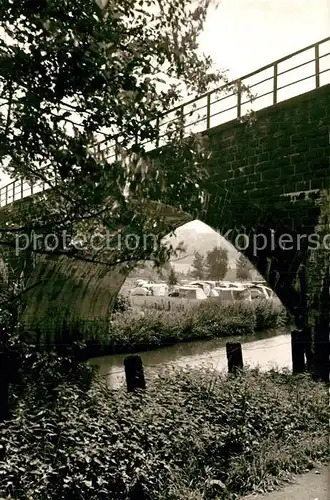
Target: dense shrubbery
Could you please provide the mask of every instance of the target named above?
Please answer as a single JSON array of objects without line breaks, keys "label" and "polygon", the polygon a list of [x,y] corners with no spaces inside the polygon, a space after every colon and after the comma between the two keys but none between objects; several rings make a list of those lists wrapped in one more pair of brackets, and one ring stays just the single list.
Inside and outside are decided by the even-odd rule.
[{"label": "dense shrubbery", "polygon": [[274,304],[270,301],[256,301],[252,306],[254,310],[255,314],[255,330],[260,331],[275,327],[277,328],[285,325],[290,323],[290,318],[288,313],[284,307],[279,305]]},{"label": "dense shrubbery", "polygon": [[97,383],[86,393],[66,385],[58,388],[56,403],[48,406],[35,405],[37,394],[30,390],[19,403],[14,420],[0,426],[0,440],[5,452],[0,459],[0,497],[22,500],[75,499],[87,498],[92,500],[142,498],[139,494],[129,496],[138,485],[146,492],[148,499],[229,499],[252,490],[265,488],[284,478],[288,472],[296,472],[311,466],[316,459],[327,458],[329,412],[326,387],[305,377],[298,378],[274,372],[263,374],[253,371],[236,378],[224,376],[208,371],[192,373],[181,371],[163,375],[151,382],[145,395],[129,395],[122,391],[112,391]]},{"label": "dense shrubbery", "polygon": [[194,307],[186,308],[179,310],[140,309],[128,307],[126,300],[120,300],[116,311],[112,315],[111,319],[105,318],[99,320],[81,321],[65,328],[61,325],[53,340],[46,338],[46,343],[53,342],[57,345],[69,341],[87,342],[87,356],[124,352],[148,349],[179,342],[220,337],[239,336],[250,335],[257,331],[278,328],[289,324],[290,319],[284,307],[267,301],[256,303],[240,302],[220,304],[212,300],[196,303]]},{"label": "dense shrubbery", "polygon": [[122,295],[119,294],[116,299],[113,311],[116,312],[124,312],[129,310],[130,308],[130,303],[128,297],[126,297]]},{"label": "dense shrubbery", "polygon": [[210,301],[206,301],[193,308],[177,311],[146,310],[143,316],[127,311],[123,313],[114,314],[109,327],[103,323],[92,323],[89,330],[93,332],[95,340],[107,349],[107,352],[116,352],[139,349],[145,349],[177,342],[218,337],[226,337],[238,335],[249,335],[257,331],[284,326],[289,320],[284,307],[265,302],[257,305],[243,302],[221,304]]}]

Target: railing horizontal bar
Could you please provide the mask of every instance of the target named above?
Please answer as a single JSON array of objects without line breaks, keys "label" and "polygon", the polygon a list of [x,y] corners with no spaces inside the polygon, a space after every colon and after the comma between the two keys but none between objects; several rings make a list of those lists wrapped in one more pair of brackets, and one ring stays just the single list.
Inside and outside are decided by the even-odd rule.
[{"label": "railing horizontal bar", "polygon": [[167,133],[164,133],[166,134],[159,135],[158,139],[160,140],[161,139],[167,135]]},{"label": "railing horizontal bar", "polygon": [[328,41],[330,41],[330,36],[327,37],[321,40],[303,48],[277,60],[273,62],[273,64],[282,62],[298,55],[315,47],[315,45],[320,45]]},{"label": "railing horizontal bar", "polygon": [[[192,116],[192,114],[196,113],[196,112],[205,108],[207,108],[207,106],[206,104],[198,108],[192,110],[185,114],[183,114],[183,118],[187,116]],[[178,118],[171,120],[166,121],[168,122],[162,123],[160,124],[160,128],[164,126],[169,123],[175,123],[181,117],[176,117]]]},{"label": "railing horizontal bar", "polygon": [[321,58],[326,57],[330,55],[330,52],[327,53],[322,55],[319,55],[319,59],[323,59]]},{"label": "railing horizontal bar", "polygon": [[237,108],[236,104],[235,106],[233,106],[225,110],[220,111],[216,113],[210,115],[211,118],[227,112]]},{"label": "railing horizontal bar", "polygon": [[[267,92],[263,94],[257,95],[253,100],[253,102],[257,100],[267,96],[273,94],[273,88],[272,90]],[[249,100],[245,101],[240,105],[242,106],[246,104],[251,103],[251,101]]]},{"label": "railing horizontal bar", "polygon": [[207,108],[207,107],[206,103],[205,105],[198,108],[192,110],[184,114],[183,113],[183,117],[188,116],[192,116],[190,115],[202,109]]},{"label": "railing horizontal bar", "polygon": [[315,73],[313,74],[308,76],[301,79],[297,81],[292,82],[282,86],[278,87],[278,90],[280,90],[293,85],[300,83],[304,81],[315,77]]},{"label": "railing horizontal bar", "polygon": [[[191,123],[187,123],[183,125],[183,128],[191,127],[201,122],[206,120],[207,118],[206,114],[205,116],[196,121],[195,121]],[[166,136],[167,134],[166,132],[165,134],[159,135],[159,139],[160,139]],[[147,143],[142,143],[142,145],[148,144],[149,142]]]},{"label": "railing horizontal bar", "polygon": [[285,74],[299,68],[304,66],[308,64],[314,63],[315,62],[315,58],[312,59],[306,62],[300,64],[292,68],[290,68],[281,72],[278,72],[278,76]]},{"label": "railing horizontal bar", "polygon": [[254,87],[261,84],[273,79],[274,78],[272,74],[271,76],[255,83],[251,85],[248,85],[248,88],[249,90]]},{"label": "railing horizontal bar", "polygon": [[[197,100],[207,98],[209,94],[211,97],[212,95],[223,91],[231,85],[235,85],[236,80],[235,79],[232,83],[224,84],[223,86],[208,92],[209,93],[204,94],[196,99],[184,103],[184,106],[189,105],[193,103]],[[232,92],[234,93],[227,94],[216,101],[211,101],[211,106],[215,103],[220,101],[223,100],[227,99],[236,95],[236,93]],[[179,108],[181,107],[180,105]]]},{"label": "railing horizontal bar", "polygon": [[319,72],[319,76],[320,75],[324,73],[326,73],[330,71],[330,67],[327,69],[323,70]]},{"label": "railing horizontal bar", "polygon": [[205,116],[194,122],[190,124],[189,123],[184,125],[183,128],[192,127],[197,124],[206,120],[207,116],[205,114]]},{"label": "railing horizontal bar", "polygon": [[178,117],[171,119],[165,122],[160,124],[160,128],[168,124],[169,123],[173,123],[179,119],[180,118],[178,115]]},{"label": "railing horizontal bar", "polygon": [[211,108],[213,105],[218,103],[226,99],[233,97],[234,97],[238,94],[231,94],[229,95],[228,95],[224,97],[220,98],[215,101],[211,101],[211,106],[210,104]]}]

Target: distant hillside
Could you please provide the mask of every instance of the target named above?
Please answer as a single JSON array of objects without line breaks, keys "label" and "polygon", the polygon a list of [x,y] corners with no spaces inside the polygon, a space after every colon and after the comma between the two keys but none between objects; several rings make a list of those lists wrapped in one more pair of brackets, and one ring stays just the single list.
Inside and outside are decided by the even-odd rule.
[{"label": "distant hillside", "polygon": [[[171,263],[178,272],[186,274],[189,270],[194,259],[194,254],[196,250],[204,256],[216,246],[223,248],[228,250],[229,268],[225,279],[232,281],[236,281],[236,261],[239,256],[239,252],[224,238],[206,225],[199,221],[193,221],[177,229],[174,236],[165,238],[176,248],[182,242],[184,247],[186,248],[186,252],[180,257],[171,259]],[[159,276],[155,270],[152,263],[148,261],[136,267],[131,273],[122,289],[122,293],[127,293],[129,289],[133,286],[138,277],[155,281],[167,281],[169,269],[169,265],[165,265]],[[257,279],[258,275],[255,271],[253,279]]]},{"label": "distant hillside", "polygon": [[193,221],[177,229],[174,236],[167,238],[170,243],[175,247],[179,245],[182,241],[186,249],[186,253],[178,258],[172,258],[171,261],[176,269],[181,272],[187,272],[189,269],[194,259],[194,253],[197,251],[203,255],[212,250],[214,246],[217,246],[228,250],[229,266],[231,268],[236,268],[236,261],[239,255],[235,248],[224,238],[219,234],[200,221]]}]

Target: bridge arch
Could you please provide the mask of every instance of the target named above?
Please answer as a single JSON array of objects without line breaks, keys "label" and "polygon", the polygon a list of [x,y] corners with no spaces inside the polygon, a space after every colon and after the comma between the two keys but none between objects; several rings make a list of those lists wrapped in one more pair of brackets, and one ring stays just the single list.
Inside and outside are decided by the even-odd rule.
[{"label": "bridge arch", "polygon": [[[312,90],[299,90],[299,95],[280,101],[279,70],[281,63],[295,56],[294,54],[273,63],[241,79],[243,83],[258,76],[257,86],[269,81],[272,90],[259,95],[256,101],[256,121],[243,123],[240,119],[243,110],[240,93],[234,108],[234,115],[232,121],[227,121],[229,109],[217,110],[216,94],[212,92],[196,99],[197,105],[205,101],[204,132],[208,137],[211,156],[206,166],[209,173],[208,185],[209,199],[206,209],[198,218],[227,238],[233,245],[239,233],[247,234],[249,244],[243,252],[295,317],[298,325],[304,306],[304,300],[296,288],[298,274],[305,264],[308,254],[305,240],[298,239],[303,235],[313,235],[319,219],[320,212],[318,202],[321,192],[330,192],[330,130],[328,120],[330,113],[330,69],[323,65],[330,52],[330,37],[299,52],[314,52],[314,71],[311,77]],[[64,256],[43,258],[38,261],[32,278],[26,318],[39,325],[43,315],[51,311],[57,314],[64,311],[68,317],[94,318],[105,315],[111,306],[129,270],[121,267],[108,271],[92,263],[80,264]],[[24,184],[17,182],[0,189],[0,206],[24,196]],[[293,241],[291,250],[280,246],[278,238],[283,235],[290,235]],[[258,234],[265,236],[266,246],[256,252],[253,243]],[[179,214],[177,226],[192,219],[188,214]],[[32,259],[29,255],[16,265],[20,271]],[[219,113],[226,117],[223,123],[215,124],[215,118]],[[271,102],[260,110],[259,103],[268,96]],[[265,79],[262,75],[270,70],[271,76]],[[194,103],[189,103],[182,108],[190,109]],[[36,188],[30,187],[29,195],[34,194]],[[176,207],[172,207],[173,215],[178,214]],[[190,120],[187,131],[195,124]],[[298,78],[297,85],[307,79]],[[278,236],[274,243],[274,233]],[[196,124],[203,121],[198,118]]]},{"label": "bridge arch", "polygon": [[[303,298],[297,289],[297,282],[301,268],[307,263],[308,254],[305,239],[301,239],[300,235],[313,233],[318,220],[319,210],[314,196],[295,201],[287,200],[285,204],[272,204],[271,210],[256,210],[255,204],[243,197],[235,202],[223,203],[223,198],[212,198],[200,220],[226,238],[233,246],[247,257],[255,268],[264,278],[290,312],[295,316],[298,326],[304,306]],[[36,256],[31,252],[22,252],[17,256],[12,254],[10,258],[17,275],[29,269],[30,275],[26,283],[24,322],[31,329],[53,328],[57,330],[61,321],[71,323],[103,319],[107,317],[113,306],[121,288],[132,269],[133,265],[121,265],[109,267],[104,265],[59,255]],[[188,214],[164,205],[163,209],[169,219],[172,231],[194,219]],[[290,250],[279,243],[283,235],[290,236],[292,244]],[[301,217],[301,213],[308,214],[308,219]]]}]

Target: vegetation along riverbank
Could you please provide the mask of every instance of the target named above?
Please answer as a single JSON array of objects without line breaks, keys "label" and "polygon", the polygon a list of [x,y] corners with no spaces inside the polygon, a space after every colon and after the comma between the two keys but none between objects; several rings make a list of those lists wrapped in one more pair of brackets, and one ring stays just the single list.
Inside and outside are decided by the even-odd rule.
[{"label": "vegetation along riverbank", "polygon": [[110,321],[95,321],[82,324],[77,330],[86,341],[86,357],[98,356],[104,354],[126,353],[152,349],[177,343],[233,336],[248,336],[260,331],[289,326],[290,318],[283,306],[264,301],[257,303],[240,302],[224,304],[205,301],[192,308],[177,310],[170,310],[146,309],[143,313],[136,311],[125,311],[114,314]]},{"label": "vegetation along riverbank", "polygon": [[209,371],[188,371],[182,370],[165,373],[149,383],[144,394],[128,394],[125,390],[113,391],[96,380],[86,392],[68,381],[58,387],[52,397],[43,397],[40,390],[41,378],[20,398],[11,421],[2,424],[0,428],[1,449],[6,450],[0,460],[0,496],[4,498],[26,500],[72,499],[165,500],[233,499],[250,492],[270,489],[293,473],[301,472],[322,461],[329,459],[328,434],[329,411],[326,385],[304,376],[294,377],[286,373],[249,371],[237,377],[222,375]]}]

